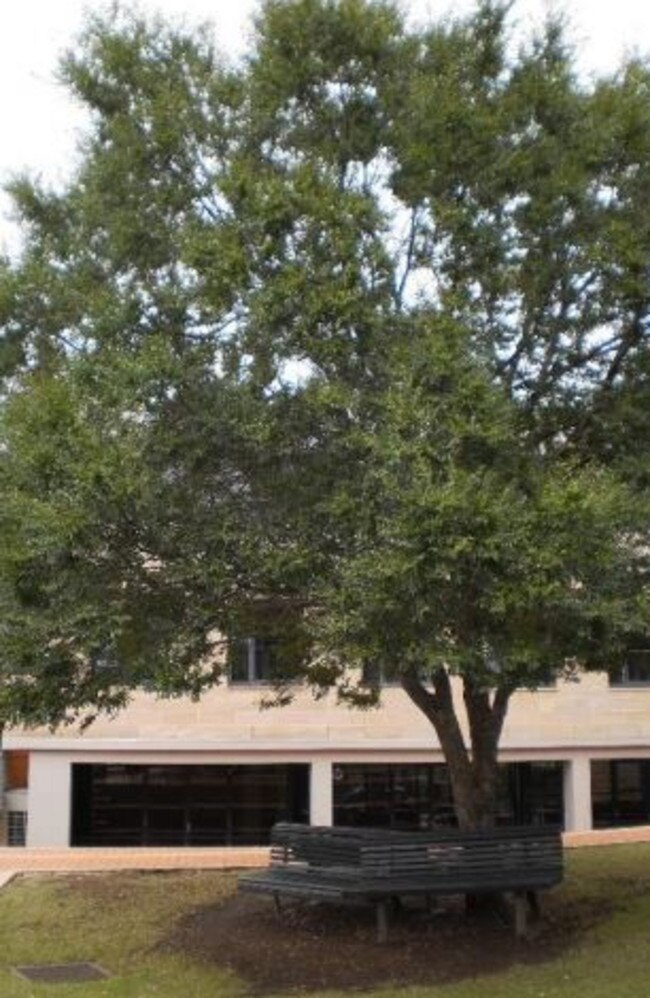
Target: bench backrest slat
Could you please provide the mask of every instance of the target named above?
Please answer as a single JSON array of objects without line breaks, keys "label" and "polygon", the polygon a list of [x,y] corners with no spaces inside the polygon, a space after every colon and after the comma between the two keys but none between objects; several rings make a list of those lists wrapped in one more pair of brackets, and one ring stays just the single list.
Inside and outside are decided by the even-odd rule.
[{"label": "bench backrest slat", "polygon": [[559,830],[551,828],[498,828],[479,833],[445,832],[394,832],[390,830],[318,827],[280,823],[272,829],[271,865],[275,867],[302,865],[315,869],[341,868],[356,869],[361,880],[371,877],[418,877],[435,878],[440,881],[473,878],[477,881],[498,879],[511,880],[519,873],[532,882],[535,878],[560,879],[562,870],[562,848]]}]

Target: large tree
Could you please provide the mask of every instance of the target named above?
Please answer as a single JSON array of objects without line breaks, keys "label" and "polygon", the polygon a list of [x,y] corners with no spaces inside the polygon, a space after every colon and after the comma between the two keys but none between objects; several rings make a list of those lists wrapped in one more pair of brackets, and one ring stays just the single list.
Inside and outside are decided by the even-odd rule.
[{"label": "large tree", "polygon": [[164,695],[195,694],[221,679],[222,635],[267,634],[317,694],[335,687],[342,702],[371,707],[380,692],[359,679],[368,666],[395,677],[433,724],[448,763],[459,820],[469,828],[493,821],[499,739],[511,693],[577,666],[604,668],[647,626],[648,353],[650,214],[650,69],[631,60],[613,77],[587,84],[577,78],[570,49],[557,20],[517,50],[510,39],[506,7],[482,2],[468,18],[410,30],[393,4],[348,0],[269,0],[260,9],[249,57],[235,66],[217,56],[208,37],[130,18],[91,21],[78,48],[62,62],[63,78],[91,115],[75,174],[61,191],[19,177],[11,187],[25,236],[23,252],[0,271],[0,359],[4,381],[0,460],[0,656],[3,714],[12,721],[54,723],[121,707],[144,678]]}]

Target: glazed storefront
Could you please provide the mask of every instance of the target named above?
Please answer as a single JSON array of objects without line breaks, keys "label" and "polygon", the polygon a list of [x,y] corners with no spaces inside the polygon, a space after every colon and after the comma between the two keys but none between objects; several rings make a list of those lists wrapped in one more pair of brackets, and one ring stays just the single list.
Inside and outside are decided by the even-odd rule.
[{"label": "glazed storefront", "polygon": [[[310,816],[310,766],[306,764],[248,765],[158,765],[72,764],[72,846],[166,845],[183,846],[220,845],[254,845],[268,843],[270,827],[277,821],[309,822]],[[332,765],[333,824],[416,830],[455,824],[453,801],[445,764],[339,764]],[[561,824],[563,819],[562,790],[562,764],[558,762],[510,763],[502,766],[498,821],[502,824]]]}]

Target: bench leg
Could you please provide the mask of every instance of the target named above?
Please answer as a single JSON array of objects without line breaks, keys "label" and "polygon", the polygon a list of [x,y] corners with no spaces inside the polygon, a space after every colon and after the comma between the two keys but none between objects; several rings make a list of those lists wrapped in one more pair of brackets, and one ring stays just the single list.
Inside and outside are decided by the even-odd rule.
[{"label": "bench leg", "polygon": [[281,918],[283,911],[280,894],[274,891],[273,895],[274,903],[277,915]]},{"label": "bench leg", "polygon": [[387,940],[388,932],[388,906],[387,901],[383,900],[376,903],[377,927],[377,941],[384,944]]},{"label": "bench leg", "polygon": [[541,910],[537,891],[531,890],[527,892],[527,897],[530,914],[532,915],[533,919],[537,921],[541,916]]},{"label": "bench leg", "polygon": [[516,891],[514,899],[515,921],[515,933],[517,938],[521,939],[526,937],[527,933],[527,899],[524,892]]}]

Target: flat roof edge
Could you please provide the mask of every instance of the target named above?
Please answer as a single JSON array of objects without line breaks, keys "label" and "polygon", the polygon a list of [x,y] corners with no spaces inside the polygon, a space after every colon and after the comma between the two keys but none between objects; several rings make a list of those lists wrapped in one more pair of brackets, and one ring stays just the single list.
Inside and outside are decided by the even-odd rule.
[{"label": "flat roof edge", "polygon": [[[18,750],[40,752],[91,753],[114,753],[118,755],[140,753],[169,753],[183,755],[217,754],[222,755],[228,754],[249,756],[270,755],[320,755],[385,753],[394,755],[411,754],[442,756],[440,746],[419,741],[394,741],[341,742],[325,741],[282,742],[266,740],[240,742],[212,740],[184,742],[177,739],[97,738],[64,738],[5,734],[2,743],[3,750]],[[650,752],[650,740],[579,743],[575,742],[502,744],[499,750],[501,756],[524,753],[548,757],[594,752]]]}]

